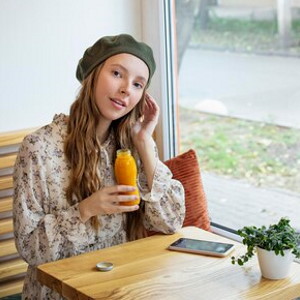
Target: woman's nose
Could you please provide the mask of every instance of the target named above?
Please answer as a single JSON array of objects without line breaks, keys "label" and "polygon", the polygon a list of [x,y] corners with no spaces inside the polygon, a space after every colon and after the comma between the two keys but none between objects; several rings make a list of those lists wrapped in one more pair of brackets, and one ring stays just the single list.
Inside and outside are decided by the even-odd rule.
[{"label": "woman's nose", "polygon": [[127,95],[129,94],[129,87],[127,83],[124,83],[120,88],[120,93],[124,95],[124,94]]}]

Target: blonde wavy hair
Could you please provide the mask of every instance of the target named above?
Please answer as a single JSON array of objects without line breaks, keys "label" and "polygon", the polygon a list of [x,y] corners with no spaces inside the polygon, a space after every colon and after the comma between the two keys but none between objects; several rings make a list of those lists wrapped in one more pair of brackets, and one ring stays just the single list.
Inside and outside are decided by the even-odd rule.
[{"label": "blonde wavy hair", "polygon": [[[66,157],[71,167],[71,178],[66,193],[67,200],[70,205],[74,204],[73,199],[74,194],[79,202],[86,198],[101,188],[101,181],[98,168],[100,164],[100,143],[96,134],[96,130],[100,117],[100,113],[95,100],[95,88],[99,72],[100,72],[103,64],[93,70],[89,76],[82,82],[82,86],[74,103],[71,105],[68,123],[67,135],[64,146]],[[119,119],[113,121],[110,128],[113,132],[117,145],[117,149],[122,148],[129,148],[134,152],[130,131],[132,126],[143,114],[145,102],[145,91],[141,99],[132,111]],[[126,232],[128,240],[134,240],[146,236],[146,232],[142,223],[142,217],[144,210],[144,205],[142,200],[139,210],[134,212],[126,213]],[[91,217],[91,222],[94,228],[98,229],[100,225],[97,216]]]}]

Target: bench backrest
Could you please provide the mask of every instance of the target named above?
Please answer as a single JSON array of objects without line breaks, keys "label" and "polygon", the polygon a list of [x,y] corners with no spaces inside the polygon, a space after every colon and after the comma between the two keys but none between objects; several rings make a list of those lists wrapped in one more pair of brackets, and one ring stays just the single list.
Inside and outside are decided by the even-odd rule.
[{"label": "bench backrest", "polygon": [[12,196],[13,194],[13,169],[20,144],[25,136],[35,129],[24,130],[4,133],[0,133],[0,298],[15,294],[21,293],[24,279],[24,276],[27,269],[27,263],[20,258],[15,246],[13,234],[12,208],[13,204]]}]

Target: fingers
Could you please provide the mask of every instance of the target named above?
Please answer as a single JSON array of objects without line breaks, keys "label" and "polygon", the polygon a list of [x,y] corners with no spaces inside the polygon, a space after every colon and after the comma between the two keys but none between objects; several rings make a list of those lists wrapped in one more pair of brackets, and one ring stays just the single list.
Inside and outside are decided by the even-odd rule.
[{"label": "fingers", "polygon": [[115,201],[111,203],[112,207],[112,211],[115,213],[118,212],[120,213],[125,212],[129,212],[134,211],[139,209],[139,205],[122,205],[122,202],[126,202],[133,201],[137,200],[139,198],[135,195],[123,195],[121,196],[117,196],[116,201]]},{"label": "fingers", "polygon": [[123,206],[119,205],[118,207],[121,213],[122,212],[131,212],[139,209],[139,205],[125,206]]},{"label": "fingers", "polygon": [[145,96],[146,104],[151,107],[158,107],[158,106],[154,98],[147,93]]},{"label": "fingers", "polygon": [[123,185],[113,185],[115,186],[106,187],[104,188],[108,194],[118,194],[124,192],[132,192],[136,190],[136,188],[135,186]]},{"label": "fingers", "polygon": [[112,213],[116,213],[129,212],[134,211],[139,209],[139,205],[122,205],[121,202],[114,202],[111,204],[110,211]]},{"label": "fingers", "polygon": [[146,107],[146,111],[152,111],[150,112],[154,113],[158,114],[159,112],[159,107],[157,103],[153,97],[148,94],[146,94],[145,98],[146,102],[145,109]]},{"label": "fingers", "polygon": [[117,195],[119,196],[115,196],[116,201],[114,202],[120,202],[118,203],[125,202],[134,201],[138,199],[139,197],[136,195]]},{"label": "fingers", "polygon": [[107,193],[107,205],[111,206],[114,212],[124,212],[133,211],[139,209],[138,205],[127,206],[129,205],[122,205],[122,202],[129,202],[137,200],[139,196],[135,194],[127,195],[122,193],[130,192],[134,192],[138,189],[134,186],[124,185],[116,185],[114,186],[106,187],[104,188],[106,193]]}]

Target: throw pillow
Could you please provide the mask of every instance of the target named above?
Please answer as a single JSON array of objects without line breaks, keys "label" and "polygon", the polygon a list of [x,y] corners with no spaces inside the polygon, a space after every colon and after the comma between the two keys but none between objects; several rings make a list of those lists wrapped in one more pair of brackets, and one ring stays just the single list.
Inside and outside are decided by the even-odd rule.
[{"label": "throw pillow", "polygon": [[173,178],[181,182],[184,188],[185,192],[185,196],[186,214],[183,226],[195,226],[203,229],[209,231],[211,230],[210,224],[210,220],[208,210],[206,198],[201,178],[200,170],[197,158],[196,152],[192,149],[175,157],[165,162],[173,174]]}]

